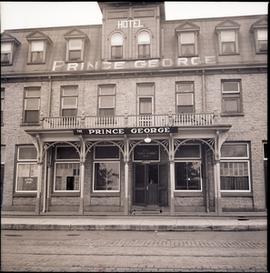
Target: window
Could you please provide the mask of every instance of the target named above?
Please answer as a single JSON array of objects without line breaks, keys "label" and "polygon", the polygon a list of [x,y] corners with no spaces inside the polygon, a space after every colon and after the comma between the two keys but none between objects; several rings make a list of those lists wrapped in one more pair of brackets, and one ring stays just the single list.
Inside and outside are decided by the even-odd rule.
[{"label": "window", "polygon": [[179,56],[193,56],[197,55],[197,34],[194,32],[181,32],[178,37],[179,49]]},{"label": "window", "polygon": [[17,158],[16,179],[16,186],[15,191],[18,192],[36,192],[37,188],[38,172],[38,167],[36,163],[37,158],[37,154],[36,150],[34,146],[20,146],[22,147],[18,147],[17,154]]},{"label": "window", "polygon": [[94,168],[93,178],[94,176],[93,191],[96,192],[119,192],[120,188],[120,169],[119,152],[119,148],[115,146],[107,145],[95,146],[94,161],[94,165],[93,170]]},{"label": "window", "polygon": [[1,126],[3,126],[3,119],[4,115],[3,117],[4,109],[3,111],[4,107],[4,103],[5,93],[5,88],[1,88]]},{"label": "window", "polygon": [[74,62],[78,61],[82,61],[83,57],[83,40],[81,39],[69,39],[67,42],[67,61],[74,61]]},{"label": "window", "polygon": [[151,53],[150,52],[150,36],[148,32],[146,31],[141,31],[138,36],[137,42],[138,44],[138,58],[150,58]]},{"label": "window", "polygon": [[178,148],[175,154],[176,161],[175,164],[175,190],[182,191],[202,191],[201,164],[201,144],[181,144]]},{"label": "window", "polygon": [[256,39],[255,37],[256,43],[256,52],[259,53],[267,53],[268,43],[268,36],[267,29],[258,29],[255,31],[256,35]]},{"label": "window", "polygon": [[36,41],[31,41],[30,46],[30,63],[41,63],[45,62],[45,41],[38,40]]},{"label": "window", "polygon": [[64,116],[75,116],[77,115],[78,97],[78,87],[76,86],[62,86],[61,91],[61,115]]},{"label": "window", "polygon": [[98,91],[98,112],[99,116],[114,116],[115,114],[115,99],[116,89],[115,85],[100,85]]},{"label": "window", "polygon": [[229,191],[227,192],[235,191],[239,191],[250,192],[250,172],[249,153],[248,149],[249,147],[247,143],[224,143],[221,148],[221,159],[220,168],[221,188],[220,186],[221,191]]},{"label": "window", "polygon": [[56,149],[56,159],[60,159],[61,160],[63,159],[68,160],[79,159],[79,155],[77,151],[74,147],[70,146],[57,146]]},{"label": "window", "polygon": [[71,162],[55,162],[55,186],[54,191],[57,192],[62,191],[66,191],[70,192],[73,191],[78,192],[80,189],[80,178],[79,180],[80,174],[80,165],[79,163]]},{"label": "window", "polygon": [[26,123],[39,123],[40,105],[40,87],[26,87],[24,91],[24,110],[23,121]]},{"label": "window", "polygon": [[114,59],[119,59],[123,58],[123,41],[124,43],[123,35],[119,33],[116,33],[111,36],[111,58]]},{"label": "window", "polygon": [[233,114],[242,113],[241,93],[240,90],[240,80],[226,80],[222,81],[222,112],[226,114]]},{"label": "window", "polygon": [[190,113],[194,112],[194,83],[192,82],[177,82],[176,85],[176,111],[178,114],[183,113]]},{"label": "window", "polygon": [[237,32],[234,30],[223,30],[219,32],[219,44],[220,54],[223,55],[229,55],[238,53],[238,32]]},{"label": "window", "polygon": [[3,42],[5,43],[1,43],[1,64],[7,65],[8,64],[12,64],[12,57],[13,43],[9,42]]}]

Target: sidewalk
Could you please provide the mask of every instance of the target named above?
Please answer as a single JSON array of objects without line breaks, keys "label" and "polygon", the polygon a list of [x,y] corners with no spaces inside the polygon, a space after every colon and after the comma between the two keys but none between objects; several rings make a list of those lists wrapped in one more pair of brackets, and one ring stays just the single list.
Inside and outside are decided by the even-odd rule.
[{"label": "sidewalk", "polygon": [[31,216],[9,216],[11,217],[2,216],[1,221],[1,229],[4,230],[79,230],[110,230],[133,231],[211,231],[256,231],[267,230],[267,217],[183,217],[179,216],[177,217],[137,216]]}]

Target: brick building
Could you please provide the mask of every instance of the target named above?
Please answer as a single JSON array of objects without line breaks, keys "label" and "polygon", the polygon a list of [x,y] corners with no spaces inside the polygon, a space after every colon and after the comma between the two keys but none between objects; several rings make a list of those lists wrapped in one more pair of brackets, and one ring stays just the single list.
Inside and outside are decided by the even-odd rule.
[{"label": "brick building", "polygon": [[98,25],[9,30],[1,34],[1,200],[2,210],[6,212],[16,211],[40,214],[113,214],[124,215],[155,212],[161,215],[222,215],[230,213],[257,212],[266,211],[267,126],[267,15],[261,15],[165,21],[164,2],[99,2],[103,17],[103,24]]}]

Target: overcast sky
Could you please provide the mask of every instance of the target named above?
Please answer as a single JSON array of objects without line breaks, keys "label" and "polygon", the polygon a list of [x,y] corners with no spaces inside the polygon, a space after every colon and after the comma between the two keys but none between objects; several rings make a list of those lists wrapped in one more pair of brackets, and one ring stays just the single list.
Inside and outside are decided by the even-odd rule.
[{"label": "overcast sky", "polygon": [[[1,6],[1,32],[8,29],[33,28],[59,26],[87,25],[96,24],[102,24],[102,16],[99,8],[97,2],[0,2]],[[172,1],[170,2],[165,2],[165,8],[166,20],[186,19],[197,18],[206,18],[227,16],[248,15],[268,14],[268,1],[256,2],[205,2],[198,2],[192,1],[188,2]]]}]

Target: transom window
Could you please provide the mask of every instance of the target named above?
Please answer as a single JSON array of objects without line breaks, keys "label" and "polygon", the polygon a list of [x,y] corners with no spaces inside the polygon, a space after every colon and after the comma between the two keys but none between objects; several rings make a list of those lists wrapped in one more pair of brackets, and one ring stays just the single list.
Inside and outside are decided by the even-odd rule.
[{"label": "transom window", "polygon": [[150,58],[150,42],[151,42],[150,38],[150,34],[146,31],[141,31],[138,35],[137,39],[138,47],[138,58]]},{"label": "transom window", "polygon": [[34,146],[20,146],[17,150],[17,158],[16,179],[16,184],[15,191],[18,192],[36,192],[37,188],[38,172],[38,167],[36,163],[37,158],[37,154],[36,150]]},{"label": "transom window", "polygon": [[73,38],[75,39],[69,39],[67,43],[68,45],[67,60],[70,61],[82,61],[83,57],[83,40],[81,39],[77,39]]},{"label": "transom window", "polygon": [[194,112],[194,82],[177,82],[176,85],[176,109],[177,113],[190,113]]},{"label": "transom window", "polygon": [[197,55],[197,36],[195,32],[181,32],[179,35],[178,39],[179,47],[179,56],[192,56]]},{"label": "transom window", "polygon": [[41,41],[39,40],[37,41],[31,41],[30,46],[30,62],[33,63],[40,63],[45,62],[45,41]]},{"label": "transom window", "polygon": [[12,62],[12,54],[13,44],[10,42],[5,42],[1,43],[1,64],[11,64]]},{"label": "transom window", "polygon": [[114,59],[119,59],[123,58],[123,45],[124,41],[123,36],[121,33],[116,33],[111,36],[111,58]]},{"label": "transom window", "polygon": [[241,113],[242,111],[241,93],[240,84],[240,80],[224,80],[221,82],[222,88],[222,112],[225,113],[230,114],[234,114]]},{"label": "transom window", "polygon": [[64,116],[75,116],[77,115],[78,99],[78,87],[76,86],[62,86],[61,93],[61,115]]},{"label": "transom window", "polygon": [[221,150],[221,161],[220,165],[221,191],[241,191],[250,192],[250,159],[248,151],[249,147],[247,143],[223,143]]},{"label": "transom window", "polygon": [[94,160],[93,167],[94,171],[93,176],[93,192],[120,192],[120,168],[119,149],[117,146],[105,145],[95,146]]},{"label": "transom window", "polygon": [[40,91],[40,87],[26,87],[24,91],[24,112],[23,119],[25,123],[39,123],[40,107],[40,96],[41,92]]},{"label": "transom window", "polygon": [[115,99],[116,89],[115,85],[111,84],[109,85],[100,85],[98,91],[98,112],[100,116],[114,116],[115,112]]}]

